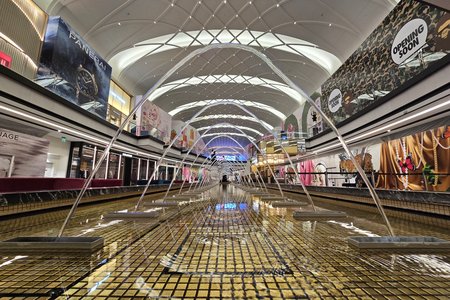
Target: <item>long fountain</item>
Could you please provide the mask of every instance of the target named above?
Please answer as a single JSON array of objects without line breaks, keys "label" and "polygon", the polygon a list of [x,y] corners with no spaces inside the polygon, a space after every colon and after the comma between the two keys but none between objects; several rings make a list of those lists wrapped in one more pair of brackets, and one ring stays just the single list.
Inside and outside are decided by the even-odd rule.
[{"label": "long fountain", "polygon": [[[17,249],[22,249],[26,248],[33,249],[37,248],[40,249],[67,249],[67,244],[71,250],[75,248],[90,250],[96,250],[102,247],[104,243],[103,238],[99,237],[73,237],[63,236],[66,228],[74,213],[95,175],[98,171],[102,163],[109,154],[111,149],[117,140],[121,133],[132,117],[163,83],[190,60],[198,55],[214,49],[235,49],[245,51],[251,53],[260,59],[290,87],[299,93],[322,117],[336,135],[344,150],[351,160],[366,185],[383,220],[387,229],[389,236],[373,238],[370,242],[368,237],[353,237],[350,244],[355,246],[373,244],[383,244],[387,247],[396,247],[399,245],[416,245],[420,248],[431,244],[435,246],[443,244],[439,239],[427,237],[404,237],[396,236],[382,206],[381,202],[373,186],[360,165],[359,165],[344,139],[337,128],[331,120],[311,98],[286,75],[263,53],[252,47],[238,44],[219,44],[208,45],[193,51],[183,58],[156,82],[142,98],[120,126],[106,147],[102,155],[80,191],[61,227],[56,237],[20,237],[10,240],[4,241],[0,243],[0,248]],[[148,189],[149,184],[169,150],[190,122],[207,108],[211,107],[211,105],[202,109],[193,116],[185,125],[165,150],[160,158],[150,179],[139,200],[141,202]],[[301,180],[300,182],[308,199],[315,210],[314,204]],[[289,162],[293,165],[289,155],[287,155]],[[287,154],[282,145],[283,153]],[[299,175],[293,167],[297,177]],[[447,242],[448,247],[450,248],[450,243]],[[135,209],[135,214],[138,206],[138,204]]]}]

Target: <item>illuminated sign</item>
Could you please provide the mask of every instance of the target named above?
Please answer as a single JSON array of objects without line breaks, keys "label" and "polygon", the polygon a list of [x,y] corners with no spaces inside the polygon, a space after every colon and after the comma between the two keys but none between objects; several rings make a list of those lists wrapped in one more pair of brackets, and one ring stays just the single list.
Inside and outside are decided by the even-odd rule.
[{"label": "illuminated sign", "polygon": [[218,155],[217,157],[216,155],[216,160],[221,161],[236,161],[238,160],[236,156],[234,155]]},{"label": "illuminated sign", "polygon": [[12,60],[12,58],[8,55],[0,51],[0,65],[4,66],[5,67],[10,68]]},{"label": "illuminated sign", "polygon": [[[230,202],[229,203],[225,203],[219,204],[216,205],[216,210],[234,210],[238,208],[238,206],[236,203]],[[239,210],[245,210],[247,207],[247,203],[240,203],[239,206]]]}]

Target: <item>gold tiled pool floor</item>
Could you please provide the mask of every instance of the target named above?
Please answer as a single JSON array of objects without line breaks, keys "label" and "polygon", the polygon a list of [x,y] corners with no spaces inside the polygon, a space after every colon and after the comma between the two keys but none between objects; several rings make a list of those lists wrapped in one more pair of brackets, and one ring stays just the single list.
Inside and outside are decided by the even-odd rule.
[{"label": "gold tiled pool floor", "polygon": [[[104,236],[106,244],[104,250],[89,256],[76,253],[46,253],[32,254],[24,252],[0,254],[0,299],[19,297],[30,299],[58,298],[63,299],[439,299],[450,299],[450,254],[394,254],[381,251],[360,253],[348,247],[346,237],[353,235],[385,235],[386,231],[376,215],[342,206],[351,216],[345,220],[306,222],[293,220],[291,209],[275,209],[255,199],[249,198],[232,186],[226,192],[219,190],[214,192],[215,198],[186,205],[170,218],[144,222],[106,221],[100,216],[109,211],[133,207],[134,200],[79,208],[67,231],[66,235]],[[50,235],[57,231],[66,210],[0,222],[1,239],[22,235]],[[431,227],[392,218],[392,223],[397,234],[411,235],[420,234],[450,239],[449,231],[435,230]]]}]

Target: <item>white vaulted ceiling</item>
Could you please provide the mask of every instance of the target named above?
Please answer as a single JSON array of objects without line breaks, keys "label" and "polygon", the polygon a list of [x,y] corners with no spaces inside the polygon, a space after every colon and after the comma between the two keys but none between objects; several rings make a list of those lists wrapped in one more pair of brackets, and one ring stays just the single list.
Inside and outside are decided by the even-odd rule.
[{"label": "white vaulted ceiling", "polygon": [[[36,2],[51,15],[60,15],[109,62],[113,69],[113,78],[129,92],[135,95],[143,94],[157,82],[167,71],[188,54],[202,46],[221,43],[233,43],[251,46],[262,52],[295,83],[308,94],[313,93],[341,65],[393,8],[398,1],[394,0],[198,0],[37,0]],[[150,99],[177,119],[186,121],[207,104],[221,104],[205,111],[192,125],[201,129],[218,123],[227,122],[238,126],[252,138],[257,138],[268,131],[258,120],[262,120],[271,127],[279,126],[282,120],[300,106],[305,101],[297,92],[289,87],[256,56],[241,49],[214,49],[195,57],[168,79]],[[212,130],[210,134],[232,133],[236,139],[247,145],[249,141],[233,128],[222,127]],[[257,119],[247,114],[232,103],[241,105],[253,113]],[[211,146],[221,145],[219,138]]]}]

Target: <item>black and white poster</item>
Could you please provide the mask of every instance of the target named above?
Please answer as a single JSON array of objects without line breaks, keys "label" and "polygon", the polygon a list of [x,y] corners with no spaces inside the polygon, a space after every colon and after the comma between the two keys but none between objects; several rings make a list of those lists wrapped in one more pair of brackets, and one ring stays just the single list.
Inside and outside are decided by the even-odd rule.
[{"label": "black and white poster", "polygon": [[36,82],[69,101],[105,119],[106,117],[111,74],[112,69],[72,28],[59,17],[50,17],[48,23],[42,50],[39,68],[37,75]]},{"label": "black and white poster", "polygon": [[33,136],[5,129],[0,128],[0,178],[5,177],[42,177],[44,176],[49,145],[49,141],[46,139]]}]

